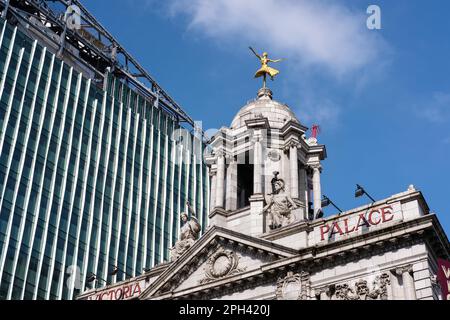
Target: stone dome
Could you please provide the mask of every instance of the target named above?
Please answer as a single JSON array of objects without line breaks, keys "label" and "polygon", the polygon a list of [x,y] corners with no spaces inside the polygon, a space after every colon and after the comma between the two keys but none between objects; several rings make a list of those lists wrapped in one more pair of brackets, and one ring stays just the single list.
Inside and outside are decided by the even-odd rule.
[{"label": "stone dome", "polygon": [[292,121],[300,123],[290,108],[285,104],[272,100],[272,92],[268,89],[261,89],[258,93],[258,98],[250,102],[240,109],[234,118],[231,124],[231,129],[236,129],[246,126],[245,121],[247,120],[264,117],[268,119],[271,128],[277,129],[281,129],[287,122]]}]

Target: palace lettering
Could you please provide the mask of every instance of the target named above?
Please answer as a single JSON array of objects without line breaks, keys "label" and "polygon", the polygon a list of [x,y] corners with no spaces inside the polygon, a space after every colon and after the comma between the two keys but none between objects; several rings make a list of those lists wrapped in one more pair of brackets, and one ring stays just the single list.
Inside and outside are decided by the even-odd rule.
[{"label": "palace lettering", "polygon": [[345,219],[326,224],[320,227],[321,241],[325,240],[327,236],[329,238],[336,234],[343,235],[352,233],[357,231],[361,228],[374,226],[388,222],[394,219],[394,213],[392,212],[393,208],[390,206],[384,206],[384,207],[373,209],[367,213],[368,212],[363,212],[358,215],[355,220],[353,216],[345,218]]}]

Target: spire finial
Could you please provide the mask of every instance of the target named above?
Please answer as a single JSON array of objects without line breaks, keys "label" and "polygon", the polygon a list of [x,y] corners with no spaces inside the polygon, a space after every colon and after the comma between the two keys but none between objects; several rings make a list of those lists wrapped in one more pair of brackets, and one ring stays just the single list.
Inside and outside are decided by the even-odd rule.
[{"label": "spire finial", "polygon": [[272,91],[268,88],[262,88],[258,90],[258,99],[272,99],[272,95],[273,95]]}]

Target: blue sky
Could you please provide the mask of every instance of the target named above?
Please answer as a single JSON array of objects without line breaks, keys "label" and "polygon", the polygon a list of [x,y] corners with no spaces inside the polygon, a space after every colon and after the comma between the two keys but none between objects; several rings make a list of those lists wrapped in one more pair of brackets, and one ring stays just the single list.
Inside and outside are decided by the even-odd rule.
[{"label": "blue sky", "polygon": [[[368,199],[354,199],[355,183],[361,183],[377,200],[404,191],[412,184],[422,191],[432,211],[436,212],[446,232],[450,235],[450,210],[448,206],[450,190],[450,22],[448,18],[450,2],[443,0],[350,1],[256,0],[241,1],[235,0],[166,0],[96,0],[83,3],[98,19],[141,63],[194,119],[203,121],[204,130],[229,125],[236,112],[249,100],[254,98],[261,82],[252,78],[259,64],[248,48],[249,44],[259,51],[268,51],[273,58],[287,58],[276,67],[282,72],[274,83],[269,83],[276,100],[286,103],[295,111],[300,121],[308,127],[317,122],[322,128],[318,141],[327,145],[328,158],[323,164],[322,189],[341,209],[350,209],[366,203]],[[366,8],[374,3],[381,8],[382,30],[366,29]],[[326,209],[326,214],[334,214],[332,207]]]}]

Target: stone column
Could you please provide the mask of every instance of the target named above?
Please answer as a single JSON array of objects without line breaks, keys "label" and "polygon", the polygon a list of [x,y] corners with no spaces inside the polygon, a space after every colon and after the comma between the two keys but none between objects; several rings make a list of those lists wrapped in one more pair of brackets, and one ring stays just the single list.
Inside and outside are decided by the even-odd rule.
[{"label": "stone column", "polygon": [[236,210],[237,208],[237,162],[233,159],[229,165],[227,170],[226,177],[227,175],[226,182],[226,188],[225,209],[228,211]]},{"label": "stone column", "polygon": [[298,165],[298,153],[297,155],[298,148],[298,144],[294,142],[289,143],[290,161],[290,178],[291,196],[294,200],[299,198],[299,183],[298,178],[299,174]]},{"label": "stone column", "polygon": [[262,178],[263,170],[262,165],[263,161],[262,156],[262,137],[260,133],[259,132],[255,132],[254,141],[254,181],[253,194],[255,195],[264,193],[263,192],[262,184],[263,184]]},{"label": "stone column", "polygon": [[262,144],[263,138],[260,130],[255,130],[253,139],[254,145],[253,151],[254,153],[253,161],[254,169],[254,175],[253,179],[254,183],[253,188],[253,194],[250,198],[250,226],[246,233],[252,236],[257,236],[264,232],[264,215],[262,214],[262,210],[264,206],[263,185],[263,166]]},{"label": "stone column", "polygon": [[304,207],[302,220],[308,220],[308,185],[306,167],[301,167],[299,173],[299,199],[303,205]]},{"label": "stone column", "polygon": [[216,201],[216,197],[217,179],[217,173],[216,171],[211,169],[210,174],[211,179],[210,190],[210,210],[211,212],[214,210]]},{"label": "stone column", "polygon": [[415,300],[417,299],[413,275],[412,274],[413,270],[411,265],[407,265],[407,266],[400,267],[395,270],[397,275],[402,276],[403,287],[404,293],[404,299],[407,300]]},{"label": "stone column", "polygon": [[282,149],[281,158],[281,175],[285,183],[285,189],[287,190],[291,190],[290,174],[289,165],[289,149],[290,148],[286,147]]},{"label": "stone column", "polygon": [[392,300],[402,300],[403,298],[403,289],[400,285],[399,281],[399,277],[397,274],[396,269],[392,269],[390,273],[391,286],[391,294]]},{"label": "stone column", "polygon": [[315,164],[311,166],[313,170],[313,189],[314,213],[316,214],[319,209],[321,209],[321,196],[322,198],[321,189],[321,180],[320,182],[321,165],[319,164]]},{"label": "stone column", "polygon": [[225,156],[222,150],[218,153],[217,164],[217,170],[216,193],[216,198],[215,207],[222,208],[224,208],[224,202],[225,190],[224,186],[225,182]]},{"label": "stone column", "polygon": [[306,204],[306,189],[307,191],[306,176],[307,174],[305,168],[304,169],[303,167],[299,169],[299,200]]}]

